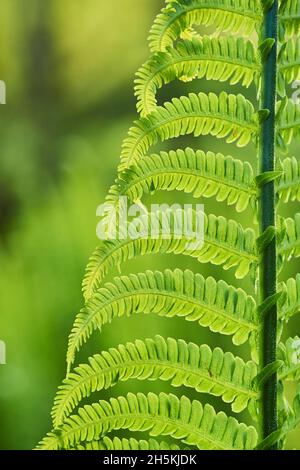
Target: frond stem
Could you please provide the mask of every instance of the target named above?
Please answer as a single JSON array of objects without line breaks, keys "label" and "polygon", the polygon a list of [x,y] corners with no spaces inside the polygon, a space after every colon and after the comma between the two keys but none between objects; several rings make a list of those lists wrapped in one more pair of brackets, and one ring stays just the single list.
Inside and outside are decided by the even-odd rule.
[{"label": "frond stem", "polygon": [[[263,66],[262,75],[262,88],[261,109],[267,109],[271,112],[268,117],[261,125],[260,158],[260,172],[263,173],[275,170],[275,107],[277,90],[276,85],[278,32],[277,33],[278,11],[278,0],[274,0],[272,7],[265,14],[261,41],[270,38],[274,40],[274,44]],[[262,386],[261,417],[261,438],[264,439],[278,429],[277,408],[277,374],[273,373]],[[259,270],[259,288],[260,302],[264,301],[275,294],[277,289],[276,242],[275,236],[272,241],[263,249]],[[276,360],[277,312],[277,306],[275,303],[265,315],[262,326],[260,342],[260,365],[262,369]],[[276,226],[275,209],[275,181],[266,184],[262,187],[259,204],[260,234],[264,233],[267,228]],[[277,445],[271,445],[271,449],[277,449]]]}]

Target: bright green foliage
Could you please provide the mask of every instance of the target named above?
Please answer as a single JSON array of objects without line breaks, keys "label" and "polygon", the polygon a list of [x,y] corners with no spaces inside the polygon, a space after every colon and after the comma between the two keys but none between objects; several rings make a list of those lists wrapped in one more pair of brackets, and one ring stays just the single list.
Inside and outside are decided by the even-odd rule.
[{"label": "bright green foliage", "polygon": [[[125,197],[140,208],[144,215],[139,218],[139,229],[128,222],[119,227],[119,237],[102,241],[90,259],[83,283],[84,306],[76,317],[69,339],[67,357],[68,373],[58,391],[52,412],[53,429],[39,445],[43,449],[112,450],[139,449],[178,449],[171,439],[180,441],[180,449],[190,446],[201,449],[267,449],[276,442],[282,448],[287,435],[300,421],[300,390],[290,405],[284,394],[284,380],[300,381],[300,340],[297,336],[281,343],[281,334],[285,323],[300,311],[300,275],[278,284],[277,292],[263,299],[258,291],[262,268],[263,249],[276,239],[279,273],[289,259],[300,256],[300,213],[291,218],[280,217],[278,205],[300,200],[300,161],[291,155],[283,157],[293,139],[300,136],[300,106],[286,96],[289,85],[300,76],[300,44],[295,35],[300,32],[300,3],[293,0],[282,1],[279,12],[278,89],[281,98],[277,104],[275,137],[277,146],[275,170],[261,173],[243,159],[242,148],[251,144],[260,155],[262,123],[271,117],[269,110],[260,109],[263,66],[274,44],[272,38],[262,39],[263,22],[272,2],[255,0],[170,0],[156,19],[150,33],[151,57],[138,72],[135,84],[139,117],[124,140],[117,180],[110,190],[105,203],[104,232],[109,235],[114,222],[114,214],[121,215],[120,196]],[[252,360],[247,360],[218,348],[212,350],[208,345],[189,343],[181,339],[157,336],[120,345],[94,355],[87,362],[73,368],[77,354],[95,331],[101,331],[120,318],[135,315],[154,315],[170,319],[180,317],[217,333],[230,336],[234,345],[248,344]],[[262,186],[274,182],[277,198],[276,228],[269,225],[263,233],[258,226],[254,229],[219,215],[204,215],[204,240],[197,240],[197,214],[192,209],[189,213],[194,239],[177,231],[183,224],[183,211],[175,205],[167,210],[147,211],[144,199],[160,191],[177,191],[192,195],[197,202],[209,197],[235,207],[237,213],[249,210],[251,222],[258,223]],[[250,292],[189,270],[145,271],[115,278],[107,284],[105,278],[130,260],[150,254],[184,255],[201,262],[233,270],[237,280],[250,276],[254,289]],[[178,79],[184,83],[198,78],[257,88],[257,101],[253,104],[241,94],[190,93],[158,106],[157,90]],[[112,393],[116,384],[132,380],[147,381],[164,381],[177,390],[181,387],[199,394],[199,399],[192,401],[183,395],[132,394],[103,401],[97,396],[92,405],[86,405],[86,398],[110,389]],[[264,439],[261,430],[261,393],[264,382],[276,372],[278,379],[278,429]],[[259,347],[264,317],[276,303],[278,308],[277,360],[262,368]],[[247,409],[255,427],[243,424],[208,405],[202,406],[203,394],[210,394],[231,405],[232,413],[238,413]],[[237,145],[238,158],[203,150],[201,137],[209,135]],[[180,148],[152,153],[151,148],[175,138],[190,135],[197,137],[197,148]],[[167,442],[154,439],[121,439],[112,435],[119,430],[146,432],[154,438],[169,436]],[[170,223],[168,237],[162,228],[166,217]],[[207,27],[215,29],[211,36]]]},{"label": "bright green foliage", "polygon": [[84,445],[78,445],[75,450],[98,450],[113,451],[130,450],[134,451],[139,450],[180,450],[179,446],[175,444],[169,444],[163,441],[159,442],[151,437],[148,441],[144,440],[137,441],[137,440],[132,438],[130,439],[120,439],[116,437],[112,440],[108,437],[104,437],[103,440],[97,441],[93,441],[89,442]]},{"label": "bright green foliage", "polygon": [[290,201],[300,201],[300,161],[293,157],[291,158],[287,158],[282,161],[283,173],[277,188],[280,200],[286,203]]},{"label": "bright green foliage", "polygon": [[291,99],[278,102],[277,125],[277,144],[281,150],[286,151],[288,146],[291,142],[294,137],[300,137],[300,108],[299,104],[295,104]]},{"label": "bright green foliage", "polygon": [[[195,198],[205,197],[209,198],[214,197],[220,202],[226,200],[229,205],[236,205],[237,212],[243,212],[249,204],[254,205],[257,193],[254,181],[254,173],[250,163],[211,152],[204,153],[200,150],[195,151],[190,148],[183,150],[164,152],[141,159],[138,163],[121,173],[107,200],[108,203],[116,204],[117,198],[121,196],[126,196],[133,202],[137,202],[142,199],[145,193],[154,194],[157,190],[178,191],[183,191],[187,193],[192,193]],[[291,189],[295,191],[297,183],[294,166],[290,177],[291,181],[287,181],[282,184],[289,184],[284,194]],[[282,187],[280,194],[284,192]]]},{"label": "bright green foliage", "polygon": [[283,38],[285,33],[286,36],[298,35],[300,31],[300,7],[299,2],[292,0],[283,0],[281,4],[279,12],[280,14],[280,31]]},{"label": "bright green foliage", "polygon": [[205,279],[199,274],[194,274],[187,270],[183,272],[178,269],[174,272],[166,270],[164,273],[147,271],[142,274],[114,279],[114,284],[110,283],[93,295],[75,319],[74,327],[70,336],[68,354],[68,363],[73,362],[75,352],[97,327],[101,329],[104,324],[109,323],[116,317],[138,313],[155,313],[159,315],[168,317],[177,316],[185,317],[188,321],[197,321],[203,326],[207,326],[213,331],[233,336],[233,343],[242,345],[248,338],[249,334],[257,329],[255,314],[255,301],[241,289],[236,289],[222,281],[215,281],[212,277]]},{"label": "bright green foliage", "polygon": [[253,81],[258,79],[259,69],[259,60],[256,56],[252,43],[241,38],[236,39],[223,37],[217,38],[206,37],[202,38],[195,37],[190,40],[181,41],[177,43],[175,48],[169,48],[167,52],[159,52],[152,57],[138,72],[136,82],[135,93],[138,99],[138,110],[142,116],[148,115],[151,111],[155,110],[157,104],[156,97],[157,90],[177,78],[185,81],[189,81],[196,78],[206,78],[212,80],[225,81],[229,80],[230,84],[235,84],[241,81],[244,86],[249,87]]},{"label": "bright green foliage", "polygon": [[300,376],[300,338],[296,337],[294,338],[289,338],[285,345],[281,344],[279,346],[278,356],[284,363],[279,375],[281,379],[290,380],[299,380]]},{"label": "bright green foliage", "polygon": [[287,260],[293,257],[297,259],[300,255],[300,213],[297,213],[294,219],[290,218],[284,219],[286,220],[281,220],[281,225],[279,229],[282,233],[283,230],[283,240],[279,244],[278,251],[279,257],[283,259],[283,261]]},{"label": "bright green foliage", "polygon": [[296,394],[291,408],[288,404],[287,410],[285,411],[283,423],[281,428],[271,434],[257,446],[257,450],[263,450],[268,449],[269,446],[279,441],[283,447],[286,440],[287,435],[297,427],[300,423],[300,387],[298,386]]},{"label": "bright green foliage", "polygon": [[[88,396],[93,392],[112,387],[119,381],[125,381],[136,378],[140,380],[159,380],[170,381],[174,387],[184,386],[193,388],[199,392],[210,393],[216,396],[221,396],[224,401],[232,404],[233,411],[240,412],[247,406],[249,401],[257,398],[257,393],[253,382],[257,372],[255,362],[249,361],[246,365],[240,357],[234,357],[230,352],[224,353],[219,347],[213,351],[206,345],[198,346],[192,343],[188,344],[182,340],[166,339],[158,336],[153,340],[148,338],[144,341],[138,340],[134,343],[128,343],[89,358],[89,364],[82,364],[71,373],[61,386],[55,401],[53,412],[53,423],[55,427],[61,424],[65,418],[71,413],[83,398]],[[244,326],[248,322],[238,317],[236,322],[230,318],[233,331]],[[196,308],[187,319],[192,321],[197,315]],[[199,308],[201,322],[203,309]],[[178,301],[177,305],[178,311],[180,307]]]},{"label": "bright green foliage", "polygon": [[278,91],[281,96],[285,96],[285,87],[295,81],[300,79],[300,38],[292,38],[282,45],[279,56],[279,66],[278,87]]},{"label": "bright green foliage", "polygon": [[234,3],[230,0],[175,0],[173,1],[167,1],[167,6],[157,17],[151,30],[149,39],[150,43],[150,47],[152,51],[158,51],[165,50],[167,46],[172,46],[174,41],[193,26],[197,25],[212,26],[219,32],[241,33],[248,38],[262,19],[261,2],[258,0],[238,0]]},{"label": "bright green foliage", "polygon": [[61,426],[58,433],[50,433],[41,444],[41,448],[49,450],[55,450],[62,448],[74,447],[82,442],[98,440],[104,437],[106,433],[119,429],[125,429],[143,431],[147,431],[154,437],[161,435],[168,436],[179,439],[184,443],[203,449],[219,449],[242,450],[252,449],[257,441],[257,435],[255,429],[239,423],[236,419],[227,417],[223,412],[216,414],[213,408],[209,405],[202,406],[200,402],[195,400],[191,402],[187,397],[183,396],[179,399],[175,396],[162,393],[158,396],[152,393],[145,395],[140,393],[136,395],[130,393],[125,397],[111,398],[109,402],[101,401],[92,405],[88,405],[78,410],[78,415],[73,415],[67,418]]},{"label": "bright green foliage", "polygon": [[174,98],[170,103],[165,103],[164,107],[158,107],[148,117],[139,119],[129,131],[129,137],[124,140],[119,169],[124,169],[135,163],[147,153],[150,147],[158,142],[185,135],[192,134],[196,137],[202,135],[212,135],[218,138],[226,138],[227,143],[236,142],[239,147],[244,147],[257,135],[258,127],[258,119],[254,112],[253,105],[241,95],[234,95],[223,92],[218,96],[213,93],[206,94],[202,93],[197,94],[192,93],[186,97]]},{"label": "bright green foliage", "polygon": [[[183,222],[183,209],[173,211],[169,210],[166,214],[170,222],[170,236],[166,238],[162,226],[162,218],[153,213],[140,218],[142,228],[140,233],[130,234],[131,225],[127,228],[128,235],[125,239],[105,241],[94,253],[87,268],[87,273],[83,283],[85,298],[89,299],[101,284],[108,271],[114,266],[119,266],[126,261],[135,257],[149,253],[175,253],[195,258],[204,263],[210,262],[215,265],[222,265],[225,270],[236,266],[236,277],[240,279],[247,275],[251,267],[255,267],[258,259],[256,247],[255,232],[251,229],[244,230],[242,226],[233,220],[227,220],[222,216],[204,215],[204,244],[191,250],[191,239],[184,236],[179,237],[175,234],[177,227],[181,227]],[[158,232],[155,232],[155,238],[150,234],[146,235],[153,218],[160,223]],[[193,211],[191,217],[195,226],[197,217]]]},{"label": "bright green foliage", "polygon": [[287,320],[294,315],[300,312],[300,274],[297,274],[296,279],[290,278],[287,283],[282,285],[282,290],[285,294],[285,302],[281,306],[281,317],[285,320]]},{"label": "bright green foliage", "polygon": [[300,387],[298,386],[297,392],[295,397],[293,403],[292,409],[289,415],[287,420],[282,429],[281,434],[282,438],[284,436],[296,428],[300,422]]}]

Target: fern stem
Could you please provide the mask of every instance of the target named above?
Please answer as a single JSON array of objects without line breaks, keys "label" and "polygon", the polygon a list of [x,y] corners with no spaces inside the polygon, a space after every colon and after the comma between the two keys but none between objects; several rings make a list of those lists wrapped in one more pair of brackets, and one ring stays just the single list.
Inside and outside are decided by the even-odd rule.
[{"label": "fern stem", "polygon": [[[270,113],[267,119],[262,123],[260,153],[260,172],[263,173],[275,170],[275,106],[276,102],[277,38],[278,4],[278,0],[274,0],[273,6],[265,14],[262,40],[270,38],[274,40],[274,44],[264,63],[263,70],[262,88],[261,109],[268,109]],[[265,438],[277,429],[277,374],[273,373],[262,385],[261,422],[261,430],[262,438]],[[277,289],[276,246],[276,237],[264,248],[261,257],[259,279],[260,303],[276,293]],[[277,307],[275,303],[264,316],[261,334],[261,352],[260,361],[262,369],[276,360],[277,312]],[[262,235],[268,227],[275,227],[275,185],[273,181],[262,186],[260,201],[260,234]],[[276,444],[271,449],[277,449]]]}]

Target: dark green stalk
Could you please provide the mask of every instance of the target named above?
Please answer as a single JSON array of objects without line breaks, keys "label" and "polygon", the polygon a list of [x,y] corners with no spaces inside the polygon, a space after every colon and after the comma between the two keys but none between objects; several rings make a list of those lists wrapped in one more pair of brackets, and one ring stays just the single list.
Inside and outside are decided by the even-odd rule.
[{"label": "dark green stalk", "polygon": [[[274,45],[265,60],[263,68],[261,108],[271,111],[268,117],[261,125],[260,164],[260,173],[275,171],[275,115],[276,93],[277,47],[277,28],[278,0],[275,0],[271,9],[265,13],[263,39],[270,38],[274,40]],[[260,295],[260,303],[276,293],[277,285],[276,254],[276,242],[275,238],[263,249],[260,267],[259,281]],[[277,375],[273,374],[262,386],[261,425],[262,438],[266,438],[270,434],[277,429]],[[276,360],[277,307],[275,303],[264,316],[261,334],[261,352],[260,356],[262,369]],[[260,202],[260,233],[263,234],[268,227],[275,227],[275,196],[274,181],[262,186]]]}]

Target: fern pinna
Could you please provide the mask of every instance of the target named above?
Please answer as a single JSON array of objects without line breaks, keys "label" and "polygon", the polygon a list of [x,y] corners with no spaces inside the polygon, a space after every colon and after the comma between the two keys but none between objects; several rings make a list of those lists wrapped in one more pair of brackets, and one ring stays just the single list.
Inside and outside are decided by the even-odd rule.
[{"label": "fern pinna", "polygon": [[[292,219],[279,215],[279,204],[300,200],[300,161],[287,154],[291,141],[300,135],[300,105],[287,97],[287,87],[300,77],[299,59],[300,3],[291,0],[220,0],[167,0],[167,4],[155,21],[150,34],[151,59],[137,72],[135,91],[139,116],[123,145],[118,177],[107,198],[107,207],[117,207],[120,195],[140,204],[146,194],[175,190],[192,194],[196,199],[209,198],[235,206],[238,213],[251,209],[256,222],[256,229],[244,227],[236,221],[206,213],[204,220],[204,245],[188,251],[186,238],[176,238],[175,227],[182,214],[178,210],[170,211],[171,233],[167,240],[159,229],[154,240],[150,236],[130,237],[103,241],[91,258],[83,284],[85,305],[77,316],[70,336],[67,356],[68,373],[56,396],[53,411],[53,429],[40,444],[40,449],[177,449],[186,445],[192,448],[241,450],[283,448],[287,435],[300,422],[300,388],[290,405],[284,394],[284,381],[298,381],[300,376],[300,338],[289,338],[285,343],[281,339],[283,327],[300,309],[300,276],[282,282],[279,274],[287,260],[300,255],[300,213]],[[248,343],[252,351],[248,361],[219,348],[213,350],[207,345],[190,343],[180,339],[156,337],[120,345],[89,358],[88,362],[72,368],[78,351],[94,332],[119,317],[150,313],[167,318],[180,317],[222,334],[229,335],[236,346]],[[211,277],[205,278],[199,273],[186,270],[147,271],[115,278],[112,283],[105,283],[106,276],[114,268],[139,255],[165,253],[192,257],[201,262],[234,269],[237,280],[251,276],[255,289],[250,293]],[[168,381],[172,385],[219,397],[237,413],[247,409],[253,424],[247,425],[207,404],[174,394],[134,393],[83,406],[82,401],[90,395],[131,379]],[[180,148],[151,155],[151,148],[161,142],[187,135],[200,136],[211,135],[242,148],[254,143],[257,154],[257,168],[243,160],[201,149]],[[175,80],[190,81],[200,78],[256,88],[257,101],[253,104],[241,94],[191,93],[158,106],[157,90]],[[124,439],[110,435],[119,430],[148,431],[151,440]],[[213,34],[203,36],[206,27],[213,29]],[[167,443],[160,439],[168,435]]]}]

